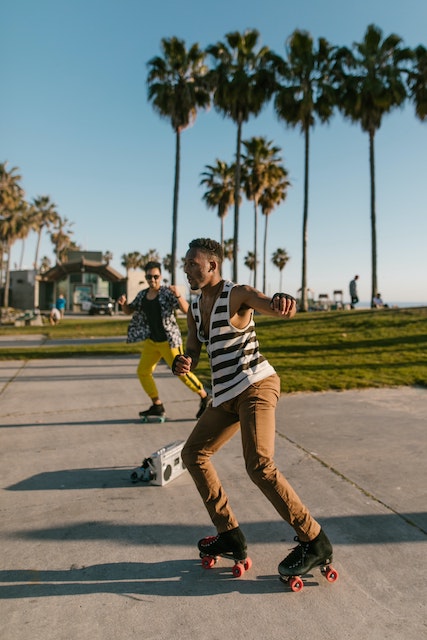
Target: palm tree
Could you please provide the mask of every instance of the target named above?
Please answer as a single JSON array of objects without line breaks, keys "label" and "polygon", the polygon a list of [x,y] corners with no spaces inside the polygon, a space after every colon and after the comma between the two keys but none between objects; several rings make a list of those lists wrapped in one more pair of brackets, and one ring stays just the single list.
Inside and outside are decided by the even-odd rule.
[{"label": "palm tree", "polygon": [[316,50],[311,35],[305,31],[295,30],[288,40],[286,48],[287,54],[286,62],[276,56],[276,70],[279,80],[279,84],[275,97],[275,109],[279,119],[283,119],[287,125],[294,128],[299,126],[304,137],[305,151],[304,176],[304,193],[302,239],[302,285],[301,310],[308,311],[307,288],[307,249],[308,227],[309,171],[310,131],[318,118],[321,122],[327,122],[331,117],[336,99],[334,88],[331,82],[331,64],[333,49],[326,39],[319,38]]},{"label": "palm tree", "polygon": [[251,273],[254,273],[255,269],[256,259],[254,252],[248,251],[244,258],[244,263],[246,267],[248,267]]},{"label": "palm tree", "polygon": [[247,30],[242,34],[238,32],[232,32],[225,35],[226,42],[219,42],[208,47],[207,52],[213,59],[215,66],[210,75],[213,91],[213,100],[215,108],[224,115],[232,119],[237,126],[237,133],[235,167],[234,224],[233,278],[236,283],[238,279],[239,219],[241,172],[241,149],[242,127],[243,123],[248,121],[251,115],[257,115],[271,96],[274,89],[274,77],[269,68],[270,60],[270,53],[268,47],[263,47],[256,50],[259,38],[259,32],[255,29]]},{"label": "palm tree", "polygon": [[152,102],[154,110],[162,117],[170,121],[176,138],[175,169],[172,227],[172,270],[171,275],[173,285],[177,277],[175,277],[177,257],[177,230],[180,163],[180,133],[194,123],[199,108],[207,108],[210,104],[210,94],[207,81],[207,74],[208,70],[205,64],[205,53],[194,43],[187,52],[184,41],[174,37],[168,39],[164,38],[161,42],[163,57],[155,57],[148,62],[149,71],[147,80],[148,88],[148,99]]},{"label": "palm tree", "polygon": [[74,231],[70,230],[74,223],[69,221],[67,217],[62,218],[58,215],[56,220],[53,225],[53,230],[50,235],[51,242],[54,246],[56,259],[57,263],[65,262],[67,259],[67,253],[71,250],[78,250],[79,246],[70,238]]},{"label": "palm tree", "polygon": [[199,184],[207,186],[207,191],[204,192],[203,198],[208,208],[217,209],[218,215],[220,219],[220,241],[223,248],[224,246],[224,220],[230,207],[234,202],[235,188],[234,190],[235,168],[234,164],[229,165],[225,162],[217,159],[215,165],[206,165],[205,170],[201,175],[204,176]]},{"label": "palm tree", "polygon": [[19,263],[19,269],[22,270],[23,266],[23,262],[25,250],[25,242],[32,228],[32,208],[26,201],[22,201],[22,204],[20,210],[21,219],[20,222],[19,232],[16,239],[21,240],[21,251]]},{"label": "palm tree", "polygon": [[25,192],[20,184],[22,177],[18,174],[18,170],[15,166],[8,171],[7,166],[8,162],[0,163],[0,242],[2,246],[2,264],[4,252],[8,254],[5,280],[3,305],[7,308],[9,304],[10,270],[11,247],[15,241],[21,237],[24,229],[28,229],[28,222],[23,212],[27,210],[27,205],[24,199]]},{"label": "palm tree", "polygon": [[44,229],[48,229],[55,224],[59,222],[59,216],[56,205],[51,201],[49,196],[40,196],[33,199],[31,203],[31,225],[38,235],[34,263],[34,268],[37,272],[38,266],[38,258],[40,246],[41,236]]},{"label": "palm tree", "polygon": [[369,137],[369,159],[371,196],[370,200],[371,220],[371,259],[372,263],[371,286],[371,307],[374,307],[373,299],[378,291],[377,278],[377,251],[375,177],[375,155],[374,151],[375,134],[381,127],[383,116],[404,103],[407,93],[403,77],[405,70],[404,66],[412,57],[412,52],[407,48],[401,46],[402,39],[394,33],[384,38],[381,30],[372,24],[367,27],[362,43],[353,43],[353,49],[341,48],[336,55],[337,64],[336,73],[340,83],[340,94],[339,107],[343,114],[353,122],[359,122],[363,131],[367,132]]},{"label": "palm tree", "polygon": [[[272,177],[275,172],[275,168],[279,166],[281,159],[278,155],[280,148],[273,145],[272,141],[268,141],[263,137],[253,137],[247,141],[242,141],[247,153],[242,154],[242,181],[247,199],[254,202],[254,255],[258,259],[258,250],[257,246],[258,238],[258,208],[260,199],[265,191],[271,184]],[[254,287],[257,288],[257,259],[254,265]]]},{"label": "palm tree", "polygon": [[127,254],[123,254],[121,257],[121,265],[125,268],[126,272],[126,276],[128,277],[129,271],[131,269],[135,269],[142,268],[144,263],[144,258],[140,253],[135,251]]},{"label": "palm tree", "polygon": [[149,249],[147,253],[142,255],[142,267],[144,268],[147,263],[152,261],[161,263],[161,259],[159,254],[157,250],[153,249]]},{"label": "palm tree", "polygon": [[284,248],[279,248],[272,254],[272,258],[271,260],[273,265],[277,267],[279,270],[280,275],[279,280],[279,291],[282,292],[282,274],[283,270],[290,258],[287,252]]},{"label": "palm tree", "polygon": [[420,45],[413,51],[414,59],[414,64],[409,74],[408,83],[410,95],[415,104],[415,108],[416,116],[422,121],[427,120],[427,50],[424,46]]},{"label": "palm tree", "polygon": [[268,223],[270,213],[286,199],[288,188],[290,184],[287,177],[288,173],[283,166],[273,164],[269,166],[268,180],[268,184],[261,196],[259,202],[262,212],[265,217],[263,252],[263,292],[266,293],[267,249]]}]

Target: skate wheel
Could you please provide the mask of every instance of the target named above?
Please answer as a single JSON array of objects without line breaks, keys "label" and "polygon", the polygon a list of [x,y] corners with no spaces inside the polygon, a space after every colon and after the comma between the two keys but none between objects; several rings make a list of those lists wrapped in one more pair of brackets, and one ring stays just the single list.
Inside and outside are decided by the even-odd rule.
[{"label": "skate wheel", "polygon": [[249,571],[251,569],[252,565],[252,561],[250,557],[247,557],[244,562],[243,564],[245,571]]},{"label": "skate wheel", "polygon": [[216,563],[216,558],[211,556],[204,556],[203,558],[202,556],[202,561],[201,563],[203,568],[206,569],[211,569]]},{"label": "skate wheel", "polygon": [[302,578],[298,577],[291,577],[289,580],[289,585],[292,591],[294,592],[298,592],[302,590],[304,585],[303,586],[303,582]]},{"label": "skate wheel", "polygon": [[238,562],[233,566],[232,571],[234,577],[239,578],[245,573],[245,569],[244,565],[240,562]]},{"label": "skate wheel", "polygon": [[338,573],[333,567],[329,566],[325,568],[324,572],[323,572],[325,577],[328,581],[329,582],[333,583],[334,582],[338,579],[339,574]]},{"label": "skate wheel", "polygon": [[138,476],[137,472],[132,472],[130,476],[130,478],[133,483],[137,483],[139,479]]}]

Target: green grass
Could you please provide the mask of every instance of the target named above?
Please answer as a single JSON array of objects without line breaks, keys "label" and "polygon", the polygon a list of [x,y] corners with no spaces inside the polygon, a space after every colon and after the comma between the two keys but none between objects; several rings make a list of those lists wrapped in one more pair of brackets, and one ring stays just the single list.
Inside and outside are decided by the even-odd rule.
[{"label": "green grass", "polygon": [[[299,314],[290,322],[256,315],[257,331],[263,355],[269,359],[280,376],[284,392],[339,390],[359,388],[417,385],[427,387],[427,308],[325,312]],[[58,326],[28,327],[19,328],[0,326],[0,335],[35,334],[45,334],[48,338],[81,338],[111,336],[123,336],[123,343],[29,348],[0,348],[0,359],[16,359],[74,357],[79,355],[108,356],[139,352],[139,344],[129,345],[124,343],[129,317],[117,319],[75,320],[66,317]],[[197,371],[201,379],[208,383],[210,369],[204,352]],[[185,339],[185,320],[180,318],[179,322]]]}]

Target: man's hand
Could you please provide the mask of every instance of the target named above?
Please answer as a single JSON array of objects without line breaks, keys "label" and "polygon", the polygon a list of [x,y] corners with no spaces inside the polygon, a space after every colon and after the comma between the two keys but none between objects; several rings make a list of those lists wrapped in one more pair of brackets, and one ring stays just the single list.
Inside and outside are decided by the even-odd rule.
[{"label": "man's hand", "polygon": [[192,358],[184,354],[178,354],[174,359],[172,365],[172,370],[173,374],[178,376],[185,375],[191,371]]},{"label": "man's hand", "polygon": [[295,312],[296,308],[296,301],[294,297],[288,294],[284,293],[275,293],[271,299],[270,304],[271,309],[275,311],[281,315],[289,315]]}]

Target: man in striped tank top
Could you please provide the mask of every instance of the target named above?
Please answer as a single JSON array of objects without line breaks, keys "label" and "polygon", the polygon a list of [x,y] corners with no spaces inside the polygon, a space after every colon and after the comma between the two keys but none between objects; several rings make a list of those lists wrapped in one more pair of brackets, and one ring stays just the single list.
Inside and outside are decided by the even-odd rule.
[{"label": "man in striped tank top", "polygon": [[285,578],[306,573],[313,567],[332,562],[332,546],[320,525],[312,516],[289,483],[277,468],[273,459],[275,432],[275,409],[280,393],[280,380],[274,369],[260,352],[253,318],[254,310],[266,315],[284,319],[291,319],[296,313],[296,300],[288,294],[279,293],[270,298],[252,287],[223,280],[221,275],[223,252],[219,243],[206,237],[192,240],[186,253],[184,270],[192,290],[201,292],[187,312],[188,334],[185,354],[176,356],[172,370],[179,377],[197,368],[202,346],[206,346],[210,361],[212,381],[212,405],[202,414],[182,451],[182,458],[195,483],[217,532],[215,536],[204,537],[198,544],[201,554],[212,556],[225,554],[243,562],[247,557],[247,544],[210,457],[240,430],[247,473],[275,508],[282,518],[292,526],[296,533],[297,546],[279,565],[279,573]]}]

